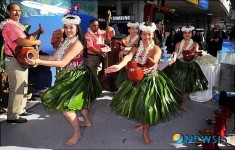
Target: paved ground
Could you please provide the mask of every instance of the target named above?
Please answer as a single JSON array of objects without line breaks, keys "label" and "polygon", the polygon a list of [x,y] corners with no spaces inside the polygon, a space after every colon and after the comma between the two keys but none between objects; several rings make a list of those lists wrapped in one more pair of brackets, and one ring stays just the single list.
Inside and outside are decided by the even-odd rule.
[{"label": "paved ground", "polygon": [[[151,145],[145,145],[141,136],[141,132],[136,132],[131,129],[139,123],[119,116],[110,110],[109,104],[113,94],[104,92],[102,97],[98,98],[96,102],[92,104],[90,112],[90,117],[92,121],[92,127],[88,128],[81,128],[82,138],[77,144],[71,147],[67,147],[64,143],[70,136],[72,132],[71,126],[67,122],[60,111],[50,112],[45,111],[40,102],[29,103],[27,107],[35,113],[31,116],[27,116],[28,122],[23,124],[9,124],[4,121],[4,115],[6,114],[1,115],[2,120],[1,125],[1,150],[5,150],[45,149],[177,149],[175,148],[184,149],[200,149],[200,146],[194,143],[173,144],[172,137],[175,133],[180,133],[185,136],[188,135],[198,135],[198,131],[207,128],[214,128],[206,123],[206,119],[213,118],[213,112],[218,109],[217,102],[212,101],[201,103],[188,100],[185,105],[191,112],[181,112],[179,116],[172,119],[166,122],[161,122],[155,126],[151,127],[150,132],[150,136],[153,142]],[[227,133],[232,133],[233,125],[228,125]],[[231,146],[219,145],[223,149],[235,149]]]}]

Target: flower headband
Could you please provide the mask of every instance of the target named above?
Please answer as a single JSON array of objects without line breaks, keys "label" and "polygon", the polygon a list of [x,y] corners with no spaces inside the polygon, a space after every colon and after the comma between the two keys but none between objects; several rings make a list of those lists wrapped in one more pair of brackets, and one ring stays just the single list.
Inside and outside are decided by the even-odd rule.
[{"label": "flower headband", "polygon": [[72,15],[69,15],[65,16],[62,20],[63,24],[67,24],[65,25],[72,24],[79,25],[81,22],[81,20],[79,16]]},{"label": "flower headband", "polygon": [[192,26],[183,26],[181,29],[182,32],[189,32],[194,30],[195,28]]},{"label": "flower headband", "polygon": [[139,25],[139,23],[137,22],[131,23],[133,22],[128,22],[127,27],[136,27],[136,29]]},{"label": "flower headband", "polygon": [[147,26],[146,27],[145,22],[144,22],[139,25],[139,29],[144,32],[149,31],[150,32],[154,32],[156,30],[156,26],[155,23],[151,23],[151,26]]}]

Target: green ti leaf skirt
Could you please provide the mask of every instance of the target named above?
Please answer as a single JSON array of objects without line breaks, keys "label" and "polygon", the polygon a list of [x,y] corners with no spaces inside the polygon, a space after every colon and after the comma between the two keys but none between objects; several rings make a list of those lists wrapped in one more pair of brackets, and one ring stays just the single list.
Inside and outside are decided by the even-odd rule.
[{"label": "green ti leaf skirt", "polygon": [[56,75],[56,78],[54,86],[45,91],[41,97],[41,99],[42,103],[46,110],[50,111],[57,110],[68,111],[72,112],[78,110],[85,109],[83,108],[88,109],[91,102],[92,102],[101,94],[102,90],[98,80],[87,66],[84,65],[80,67],[64,70],[60,72]]},{"label": "green ti leaf skirt", "polygon": [[198,91],[207,90],[208,88],[208,81],[200,67],[195,61],[187,62],[177,59],[175,63],[171,66],[167,66],[167,67],[163,69],[163,71],[173,82],[183,93],[190,93]]},{"label": "green ti leaf skirt", "polygon": [[[125,76],[121,76],[125,79],[120,79],[120,81],[123,81],[120,86],[118,91],[115,94],[112,100],[110,105],[113,110],[120,115],[133,119],[143,124],[148,124],[152,125],[156,124],[161,121],[165,121],[171,118],[171,116],[179,114],[180,109],[180,105],[182,101],[182,95],[181,91],[177,88],[175,86],[171,80],[167,78],[167,76],[163,72],[159,71],[152,74],[145,75],[145,76],[139,83],[134,83],[128,80]],[[124,69],[122,73],[126,72]]]}]

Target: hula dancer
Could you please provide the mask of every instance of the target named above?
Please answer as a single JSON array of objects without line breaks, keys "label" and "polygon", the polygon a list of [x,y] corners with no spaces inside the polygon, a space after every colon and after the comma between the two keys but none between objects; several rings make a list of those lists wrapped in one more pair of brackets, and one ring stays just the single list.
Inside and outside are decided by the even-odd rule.
[{"label": "hula dancer", "polygon": [[[169,66],[163,69],[163,71],[184,94],[183,102],[189,98],[189,93],[200,91],[208,89],[208,82],[200,67],[194,60],[194,55],[198,50],[199,45],[191,39],[194,28],[193,26],[183,26],[181,30],[183,33],[183,40],[182,40],[176,44],[175,49],[172,60],[169,62]],[[189,111],[184,107],[183,107],[181,103],[181,107],[185,112]],[[187,56],[183,57],[183,53],[188,53]]]},{"label": "hula dancer", "polygon": [[[122,51],[121,55],[123,55],[118,57],[122,58],[119,60],[122,60],[125,55],[127,55],[130,50],[134,45],[138,44],[139,38],[139,23],[137,22],[130,22],[127,24],[129,35],[126,35],[128,36],[122,38],[121,41],[122,45],[121,46]],[[116,81],[117,88],[118,87],[119,87],[123,81],[123,76],[126,76],[126,72],[124,67],[123,69],[121,69],[118,75],[118,77]]]},{"label": "hula dancer", "polygon": [[[99,96],[102,91],[101,87],[98,80],[95,77],[91,70],[87,66],[83,65],[83,49],[85,44],[80,25],[81,21],[80,16],[68,15],[62,19],[64,31],[64,35],[65,39],[53,56],[40,56],[40,58],[35,61],[30,61],[26,59],[29,64],[47,66],[60,67],[63,69],[57,74],[56,78],[55,85],[47,90],[41,97],[42,103],[46,109],[50,111],[57,110],[61,110],[66,119],[67,119],[73,128],[73,136],[64,144],[71,145],[76,144],[81,137],[80,130],[81,125],[88,127],[92,125],[89,119],[88,112],[89,106],[91,102],[95,100],[97,96]],[[83,121],[79,127],[79,121],[75,111],[79,109],[84,119],[84,123]]]},{"label": "hula dancer", "polygon": [[[151,125],[154,125],[163,120],[169,119],[173,115],[178,114],[180,110],[180,105],[182,98],[182,94],[179,89],[177,89],[170,79],[168,79],[164,73],[160,71],[157,71],[158,63],[160,59],[162,53],[160,48],[155,44],[153,39],[156,26],[154,23],[146,22],[148,23],[142,22],[139,27],[140,31],[140,38],[137,46],[133,46],[130,51],[118,65],[111,66],[106,69],[106,73],[116,72],[127,65],[130,61],[134,60],[143,66],[146,66],[142,68],[144,73],[144,78],[140,81],[135,83],[131,81],[126,78],[113,98],[111,104],[112,109],[122,116],[124,116],[135,120],[141,124],[133,128],[136,131],[143,129],[142,136],[146,144],[151,144],[151,140],[148,135],[148,131]],[[153,65],[149,67],[145,64],[150,61]]]}]

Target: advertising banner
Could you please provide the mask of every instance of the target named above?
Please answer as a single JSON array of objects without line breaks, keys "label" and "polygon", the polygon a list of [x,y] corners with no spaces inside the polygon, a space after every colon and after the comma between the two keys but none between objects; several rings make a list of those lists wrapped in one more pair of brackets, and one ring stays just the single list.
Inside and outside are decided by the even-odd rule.
[{"label": "advertising banner", "polygon": [[97,18],[98,11],[98,0],[65,0],[67,1],[61,0],[36,0],[32,1],[22,0],[15,0],[12,2],[15,2],[19,4],[21,8],[21,13],[22,13],[20,22],[23,24],[29,24],[31,27],[29,33],[33,32],[38,29],[39,23],[40,23],[45,31],[45,33],[40,36],[40,41],[41,39],[42,43],[40,47],[41,50],[49,54],[54,53],[54,48],[52,47],[50,42],[53,31],[54,31],[62,27],[62,23],[61,20],[63,16],[69,13],[74,15],[78,15],[81,19],[81,26],[84,34],[86,32],[88,27],[89,27],[89,23],[91,19]]}]

